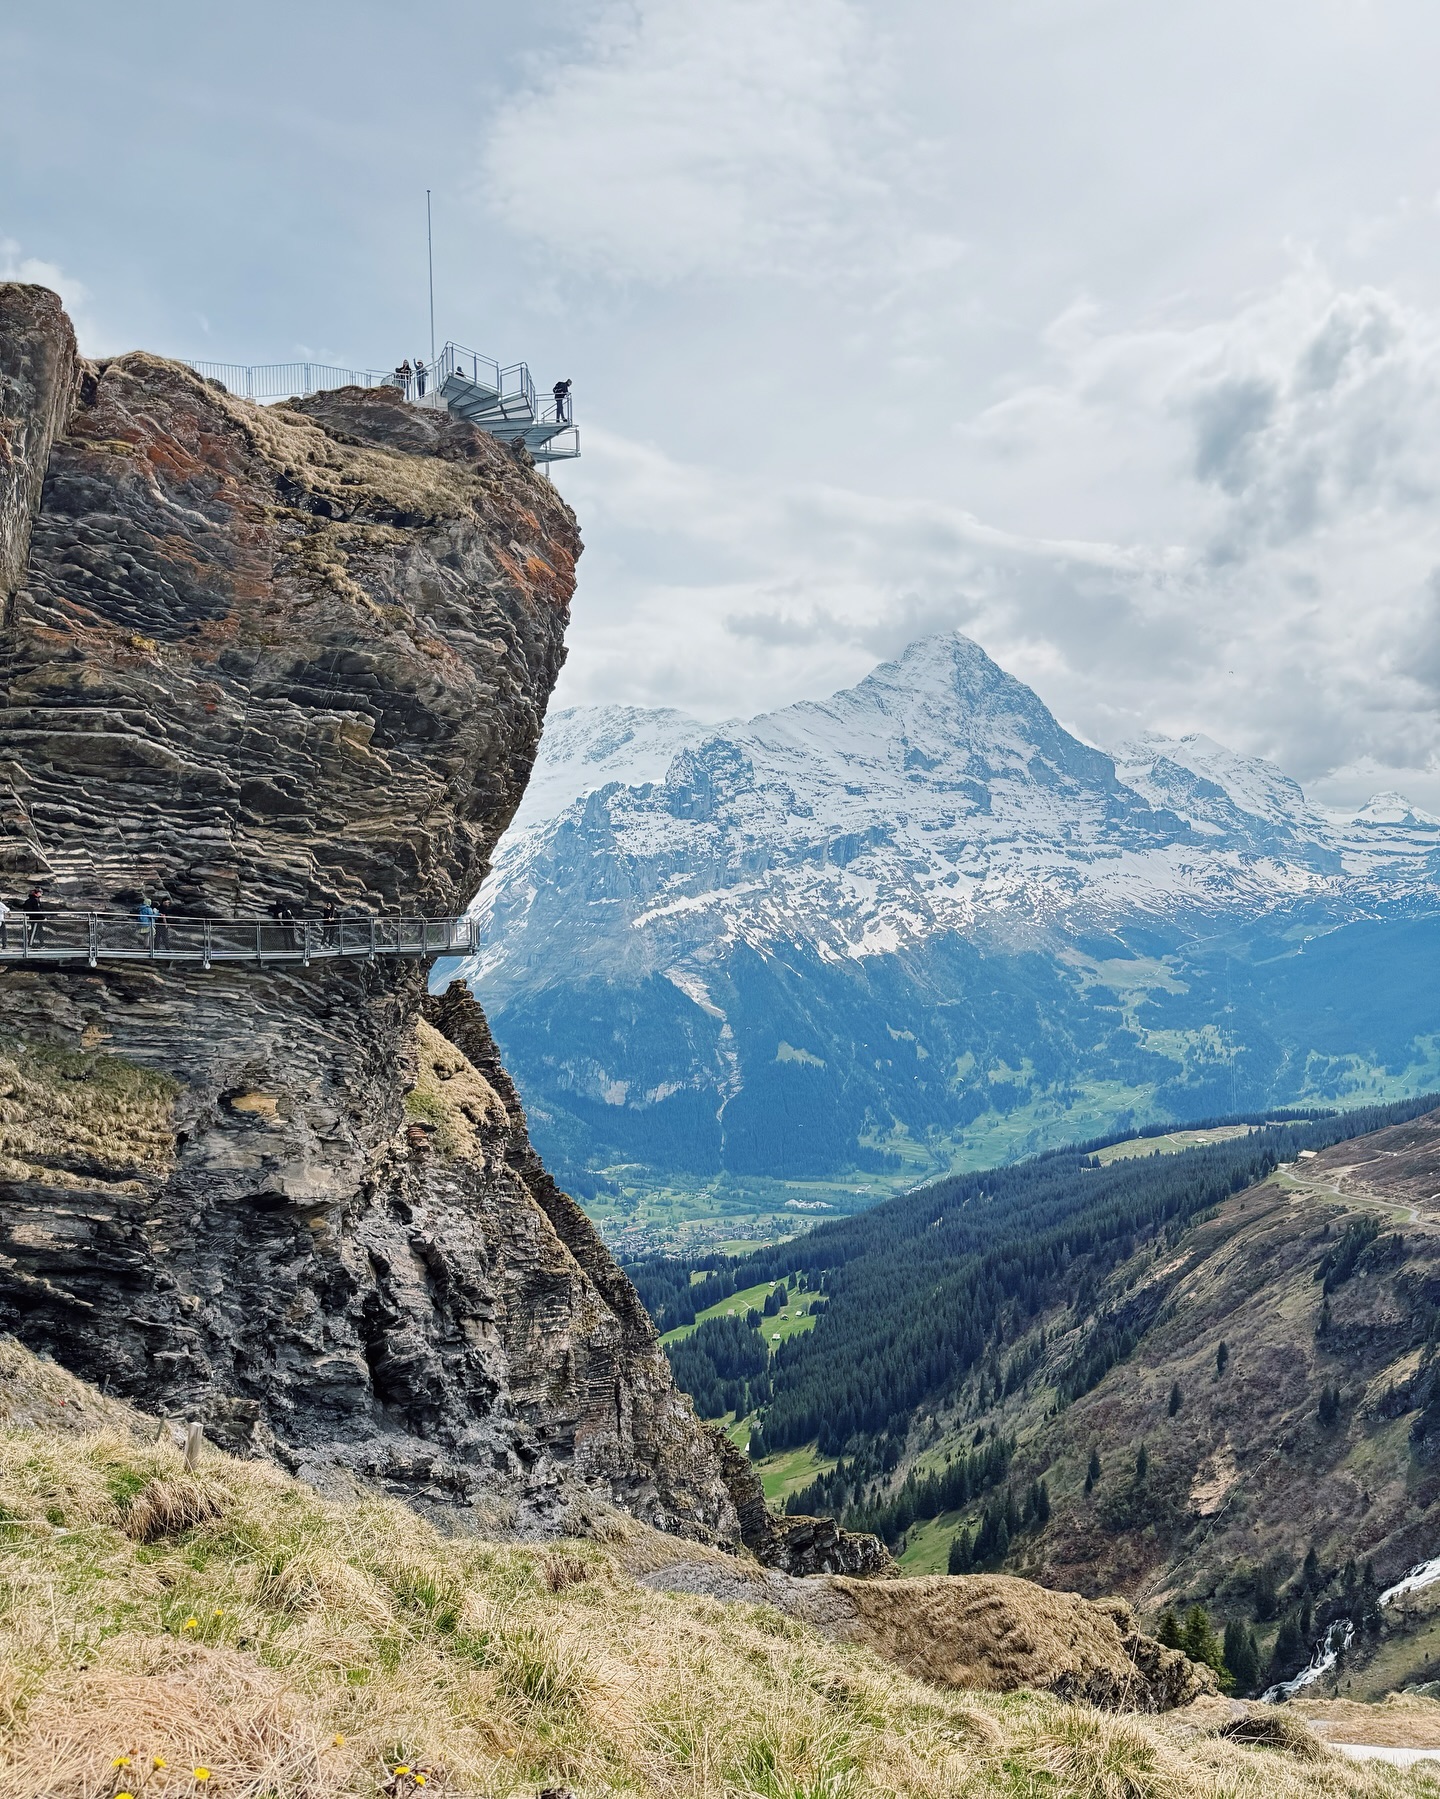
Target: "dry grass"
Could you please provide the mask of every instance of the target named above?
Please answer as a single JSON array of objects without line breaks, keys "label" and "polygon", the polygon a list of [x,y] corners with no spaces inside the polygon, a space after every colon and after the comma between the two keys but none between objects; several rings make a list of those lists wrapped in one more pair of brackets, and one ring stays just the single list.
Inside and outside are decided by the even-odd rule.
[{"label": "dry grass", "polygon": [[416,1027],[414,1042],[416,1062],[414,1085],[405,1097],[406,1118],[430,1127],[434,1146],[443,1157],[472,1157],[482,1152],[478,1133],[486,1128],[506,1127],[509,1120],[499,1097],[466,1058],[428,1022],[419,1020]]},{"label": "dry grass", "polygon": [[174,1139],[171,1118],[177,1086],[168,1076],[138,1067],[119,1057],[42,1045],[10,1045],[0,1049],[0,1178],[63,1185],[99,1185],[139,1191],[146,1179],[165,1174],[173,1157]]},{"label": "dry grass", "polygon": [[211,1454],[191,1481],[174,1447],[119,1429],[63,1436],[13,1427],[0,1433],[0,1799],[107,1799],[114,1793],[195,1794],[194,1767],[211,1769],[207,1793],[304,1799],[415,1788],[396,1766],[427,1770],[426,1793],[503,1796],[568,1785],[580,1799],[620,1792],[688,1799],[942,1799],[1084,1795],[1086,1799],[1276,1799],[1431,1792],[1423,1775],[1299,1757],[1287,1744],[1258,1750],[1139,1718],[1107,1716],[1037,1695],[939,1692],[860,1648],[835,1643],[767,1609],[645,1589],[618,1566],[613,1549],[591,1542],[534,1548],[444,1537],[401,1505],[377,1498],[334,1505],[268,1467]]}]

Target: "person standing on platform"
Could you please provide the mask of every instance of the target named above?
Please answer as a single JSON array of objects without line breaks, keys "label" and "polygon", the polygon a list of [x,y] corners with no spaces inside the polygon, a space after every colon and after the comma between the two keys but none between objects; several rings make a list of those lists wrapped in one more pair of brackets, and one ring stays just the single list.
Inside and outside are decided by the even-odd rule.
[{"label": "person standing on platform", "polygon": [[556,422],[562,424],[569,422],[569,396],[572,383],[571,379],[567,378],[556,383],[552,390],[556,408]]},{"label": "person standing on platform", "polygon": [[44,901],[39,887],[33,887],[20,908],[26,915],[26,927],[30,944],[36,948],[43,944],[45,927],[44,910]]}]

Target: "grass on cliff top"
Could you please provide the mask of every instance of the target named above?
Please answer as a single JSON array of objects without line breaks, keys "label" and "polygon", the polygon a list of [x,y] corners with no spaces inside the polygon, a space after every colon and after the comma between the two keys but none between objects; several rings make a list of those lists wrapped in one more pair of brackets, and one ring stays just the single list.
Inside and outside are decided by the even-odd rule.
[{"label": "grass on cliff top", "polygon": [[1106,1716],[1040,1696],[946,1693],[927,1687],[861,1649],[838,1645],[766,1609],[649,1590],[623,1572],[621,1550],[592,1542],[527,1547],[445,1537],[400,1504],[375,1497],[337,1505],[268,1467],[208,1453],[198,1477],[186,1476],[176,1451],[117,1428],[63,1435],[11,1425],[0,1436],[0,1799],[108,1799],[112,1795],[507,1795],[565,1783],[580,1797],[616,1792],[738,1799],[845,1799],[851,1795],[1075,1795],[1079,1799],[1296,1798],[1434,1792],[1424,1776],[1347,1763],[1305,1744],[1295,1752],[1244,1748],[1213,1734],[1214,1725]]},{"label": "grass on cliff top", "polygon": [[120,1056],[68,1049],[52,1044],[0,1043],[0,1178],[59,1184],[134,1184],[166,1171],[174,1151],[172,1112],[179,1085],[165,1074],[139,1067]]}]

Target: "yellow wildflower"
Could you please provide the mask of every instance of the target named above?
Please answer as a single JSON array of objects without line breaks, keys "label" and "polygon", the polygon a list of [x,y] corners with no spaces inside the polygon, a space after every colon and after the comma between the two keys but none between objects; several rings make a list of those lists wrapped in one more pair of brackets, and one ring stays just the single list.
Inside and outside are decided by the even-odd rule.
[{"label": "yellow wildflower", "polygon": [[164,1770],[168,1765],[165,1759],[159,1756],[155,1756],[152,1760],[153,1767],[157,1770]]},{"label": "yellow wildflower", "polygon": [[120,1792],[114,1796],[114,1799],[134,1799],[133,1795],[127,1792]]},{"label": "yellow wildflower", "polygon": [[342,1747],[345,1742],[345,1737],[341,1734],[337,1733],[332,1740],[333,1746],[337,1747]]},{"label": "yellow wildflower", "polygon": [[408,1765],[402,1764],[396,1766],[393,1771],[394,1776],[398,1777],[408,1775],[411,1771]]},{"label": "yellow wildflower", "polygon": [[192,1616],[185,1621],[183,1628],[186,1630],[190,1630],[198,1628],[198,1617]]},{"label": "yellow wildflower", "polygon": [[424,1787],[427,1783],[427,1777],[422,1773],[417,1773],[414,1777],[414,1782],[417,1787]]},{"label": "yellow wildflower", "polygon": [[209,1768],[204,1766],[196,1766],[193,1771],[195,1780],[199,1782],[207,1782],[211,1776],[211,1772]]},{"label": "yellow wildflower", "polygon": [[127,1755],[122,1755],[113,1759],[111,1765],[115,1768],[122,1768],[129,1767],[132,1761],[131,1757]]},{"label": "yellow wildflower", "polygon": [[224,1612],[223,1608],[217,1607],[214,1610],[214,1616],[218,1618],[224,1616]]}]

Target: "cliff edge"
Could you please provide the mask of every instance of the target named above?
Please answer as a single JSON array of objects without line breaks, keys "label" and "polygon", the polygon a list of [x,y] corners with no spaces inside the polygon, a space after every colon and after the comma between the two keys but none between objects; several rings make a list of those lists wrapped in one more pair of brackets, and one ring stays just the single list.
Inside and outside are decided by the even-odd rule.
[{"label": "cliff edge", "polygon": [[[463,990],[427,1002],[423,966],[399,962],[210,967],[138,962],[0,967],[0,1328],[144,1408],[196,1415],[226,1448],[262,1448],[312,1475],[337,1466],[451,1503],[508,1494],[519,1523],[561,1523],[577,1495],[598,1494],[673,1532],[736,1542],[738,1515],[713,1438],[676,1390],[649,1318],[585,1218],[541,1168],[479,1010]],[[324,911],[459,913],[475,891],[524,788],[557,672],[580,545],[572,514],[549,484],[479,429],[381,391],[346,389],[262,410],[170,361],[139,353],[87,364],[55,296],[40,288],[0,284],[0,887],[9,901],[38,883],[49,907],[133,912],[147,896],[176,914],[218,919]]]}]

